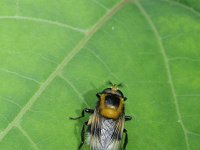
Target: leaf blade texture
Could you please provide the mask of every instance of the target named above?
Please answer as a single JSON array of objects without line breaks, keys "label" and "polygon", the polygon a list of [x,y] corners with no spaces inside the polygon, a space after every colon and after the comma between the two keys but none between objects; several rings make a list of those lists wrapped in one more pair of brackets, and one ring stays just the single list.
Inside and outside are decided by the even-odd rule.
[{"label": "leaf blade texture", "polygon": [[[146,150],[164,149],[187,150],[195,150],[200,148],[200,124],[199,120],[200,108],[199,94],[200,88],[200,57],[199,30],[200,2],[183,0],[178,1],[172,0],[122,0],[100,0],[54,1],[50,2],[46,0],[29,1],[19,0],[13,1],[1,0],[0,5],[0,82],[0,149],[10,150],[17,149],[23,150],[28,149],[35,150],[76,149],[80,141],[81,126],[88,118],[89,114],[83,119],[76,121],[69,120],[68,117],[80,115],[82,109],[87,107],[94,108],[97,100],[94,94],[106,88],[105,82],[109,80],[118,83],[122,82],[125,86],[121,89],[127,98],[126,104],[126,114],[134,116],[134,120],[127,122],[125,126],[128,131],[129,139],[127,149]],[[83,149],[89,149],[85,145]]]}]

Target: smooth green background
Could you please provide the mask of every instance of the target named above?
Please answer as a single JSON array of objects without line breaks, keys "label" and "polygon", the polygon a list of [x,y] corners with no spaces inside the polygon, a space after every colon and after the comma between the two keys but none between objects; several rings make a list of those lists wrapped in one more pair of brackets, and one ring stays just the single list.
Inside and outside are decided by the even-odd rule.
[{"label": "smooth green background", "polygon": [[87,107],[94,108],[97,99],[94,95],[108,86],[104,83],[109,80],[115,83],[123,82],[125,86],[121,89],[127,98],[126,105],[126,114],[134,116],[134,120],[128,122],[124,125],[128,131],[129,139],[128,150],[200,150],[200,144],[200,27],[200,1],[194,0],[179,0],[175,1],[169,0],[128,0],[122,1],[113,0],[0,0],[0,150],[76,150],[80,140],[80,133],[83,122],[87,120],[89,116],[77,121],[68,120],[68,116],[78,116],[83,108]]}]

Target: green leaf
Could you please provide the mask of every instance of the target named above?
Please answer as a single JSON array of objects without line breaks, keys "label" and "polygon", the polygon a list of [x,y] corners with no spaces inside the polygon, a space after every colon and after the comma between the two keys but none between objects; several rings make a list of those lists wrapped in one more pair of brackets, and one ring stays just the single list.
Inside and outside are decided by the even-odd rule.
[{"label": "green leaf", "polygon": [[198,13],[200,10],[200,6],[198,1],[196,0],[174,0],[172,1],[181,2],[177,4],[181,5],[180,4],[183,6],[187,7],[187,8],[192,10],[189,11],[193,11],[193,12],[198,14]]},{"label": "green leaf", "polygon": [[32,1],[20,0],[0,0],[0,150],[12,150],[16,149],[23,150],[76,150],[80,141],[80,134],[82,125],[89,117],[75,121],[69,120],[69,116],[79,116],[83,108],[87,107],[94,108],[97,100],[95,94],[108,86],[104,83],[109,80],[115,83],[123,82],[125,86],[121,89],[127,98],[125,114],[134,116],[134,120],[124,123],[130,139],[126,150],[196,150],[200,149],[200,99],[200,33],[200,8],[200,1],[193,2],[184,0],[175,1],[169,0],[82,0],[61,0],[57,1],[37,0]]}]

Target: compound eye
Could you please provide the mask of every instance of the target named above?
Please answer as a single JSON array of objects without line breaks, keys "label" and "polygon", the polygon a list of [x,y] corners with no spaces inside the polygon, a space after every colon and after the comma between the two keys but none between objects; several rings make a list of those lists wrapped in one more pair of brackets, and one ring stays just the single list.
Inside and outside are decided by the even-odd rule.
[{"label": "compound eye", "polygon": [[117,90],[116,94],[120,96],[120,97],[124,97],[122,92],[119,90]]},{"label": "compound eye", "polygon": [[108,94],[105,98],[105,104],[106,106],[110,106],[113,107],[111,106],[115,107],[119,107],[120,102],[120,98],[116,95],[112,94]]},{"label": "compound eye", "polygon": [[107,93],[111,93],[112,92],[111,88],[106,88],[108,89],[104,89],[102,93],[107,94]]}]

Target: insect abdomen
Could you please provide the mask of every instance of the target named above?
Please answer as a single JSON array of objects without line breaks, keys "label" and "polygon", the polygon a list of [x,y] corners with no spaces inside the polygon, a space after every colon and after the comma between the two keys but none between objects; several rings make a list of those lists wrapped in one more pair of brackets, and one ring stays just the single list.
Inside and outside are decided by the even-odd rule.
[{"label": "insect abdomen", "polygon": [[[118,137],[122,135],[115,134],[117,129],[116,126],[116,121],[115,121],[111,119],[101,118],[100,124],[101,124],[100,128],[91,128],[93,127],[89,126],[88,131],[89,133],[88,140],[90,147],[91,150],[119,150],[119,145],[121,138]],[[117,133],[120,133],[120,131],[117,131]]]}]

